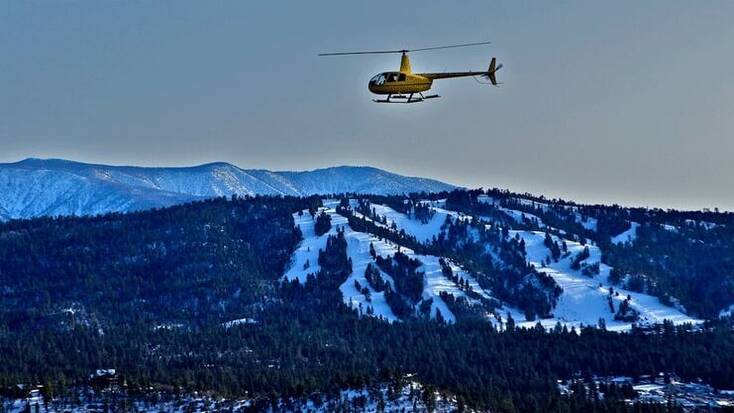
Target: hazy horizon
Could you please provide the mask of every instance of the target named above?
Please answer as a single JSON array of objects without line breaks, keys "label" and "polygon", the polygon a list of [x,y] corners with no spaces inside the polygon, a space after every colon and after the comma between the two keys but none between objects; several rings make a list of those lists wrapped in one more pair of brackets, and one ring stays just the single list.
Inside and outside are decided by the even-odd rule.
[{"label": "hazy horizon", "polygon": [[[420,7],[414,2],[324,3],[317,4],[167,1],[153,3],[43,2],[9,1],[0,6],[0,52],[5,58],[0,83],[0,162],[16,162],[29,157],[58,158],[90,163],[147,166],[185,166],[226,161],[244,169],[305,170],[341,165],[371,166],[405,175],[431,178],[466,187],[493,187],[582,202],[684,209],[717,208],[734,211],[734,191],[730,191],[734,170],[734,72],[734,2],[647,2],[599,3],[467,2],[458,7]],[[493,55],[506,66],[498,74],[500,89],[477,84],[471,79],[437,81],[435,89],[443,98],[412,105],[376,105],[365,84],[377,72],[397,69],[399,55],[316,58],[318,52],[422,47],[485,40],[494,42],[489,46],[410,55],[414,71],[484,69]],[[395,18],[384,20],[385,6]]]}]

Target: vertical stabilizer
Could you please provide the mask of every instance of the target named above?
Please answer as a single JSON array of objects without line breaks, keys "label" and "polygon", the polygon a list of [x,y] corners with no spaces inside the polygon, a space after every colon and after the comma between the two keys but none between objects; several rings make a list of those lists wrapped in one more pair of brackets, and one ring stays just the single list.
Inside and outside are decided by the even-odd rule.
[{"label": "vertical stabilizer", "polygon": [[502,64],[498,65],[496,63],[496,58],[493,57],[491,60],[486,76],[487,76],[492,84],[493,85],[498,85],[495,74],[498,69],[502,68]]}]

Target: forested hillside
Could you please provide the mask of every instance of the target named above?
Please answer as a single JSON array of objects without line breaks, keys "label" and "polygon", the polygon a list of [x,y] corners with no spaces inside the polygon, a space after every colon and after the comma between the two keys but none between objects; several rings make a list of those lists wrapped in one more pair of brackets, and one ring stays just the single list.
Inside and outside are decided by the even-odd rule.
[{"label": "forested hillside", "polygon": [[308,207],[321,200],[292,198],[275,202],[264,198],[226,201],[221,199],[134,214],[117,214],[93,218],[44,218],[28,221],[13,221],[2,225],[0,232],[0,282],[4,287],[0,321],[12,328],[48,322],[53,326],[58,320],[98,326],[104,330],[107,325],[138,322],[166,324],[206,325],[227,321],[230,314],[249,314],[265,301],[276,299],[275,283],[301,235],[294,226],[289,211],[299,207]]},{"label": "forested hillside", "polygon": [[[578,376],[675,374],[686,380],[700,379],[718,388],[734,388],[734,337],[729,319],[717,317],[732,302],[732,215],[709,212],[656,211],[581,205],[495,191],[457,191],[409,196],[345,196],[334,199],[282,197],[220,198],[157,210],[82,218],[43,218],[0,223],[0,387],[7,390],[18,383],[37,383],[56,393],[86,381],[91,370],[115,367],[131,390],[154,388],[170,392],[210,391],[229,397],[251,397],[257,410],[282,397],[302,398],[401,381],[408,375],[426,387],[451,394],[458,406],[506,412],[542,411],[629,411],[618,391],[608,389],[604,399],[582,392],[561,395],[556,380]],[[667,411],[665,406],[637,405],[634,411]]]}]

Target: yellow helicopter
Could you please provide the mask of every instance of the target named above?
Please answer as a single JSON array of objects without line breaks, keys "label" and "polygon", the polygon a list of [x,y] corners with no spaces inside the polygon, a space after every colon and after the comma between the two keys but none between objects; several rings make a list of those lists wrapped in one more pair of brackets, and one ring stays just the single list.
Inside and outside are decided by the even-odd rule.
[{"label": "yellow helicopter", "polygon": [[[376,75],[368,82],[368,89],[374,94],[388,96],[384,99],[372,99],[378,103],[413,103],[440,97],[436,94],[427,96],[422,93],[431,89],[434,80],[440,79],[464,77],[480,77],[488,79],[492,85],[498,85],[495,75],[496,71],[502,68],[502,64],[496,65],[496,58],[492,57],[487,71],[444,72],[440,73],[412,73],[408,52],[414,52],[463,47],[491,44],[489,42],[475,42],[462,44],[414,49],[348,52],[322,53],[317,56],[333,56],[401,53],[400,71],[383,72]],[[418,97],[414,97],[417,93]]]}]

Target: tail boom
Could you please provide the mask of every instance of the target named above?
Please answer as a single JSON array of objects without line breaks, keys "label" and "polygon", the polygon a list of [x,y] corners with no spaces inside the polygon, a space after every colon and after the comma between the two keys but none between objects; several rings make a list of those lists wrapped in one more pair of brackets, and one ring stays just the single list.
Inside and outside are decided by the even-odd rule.
[{"label": "tail boom", "polygon": [[497,82],[495,73],[504,66],[496,63],[496,58],[492,58],[489,67],[486,71],[451,72],[433,73],[416,73],[415,75],[433,80],[463,77],[474,77],[479,76],[484,77],[490,80],[491,84],[496,86],[501,84]]}]

